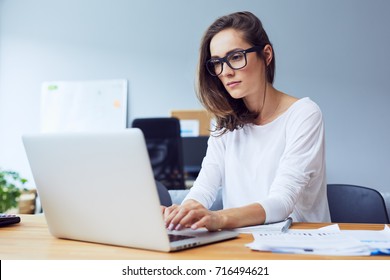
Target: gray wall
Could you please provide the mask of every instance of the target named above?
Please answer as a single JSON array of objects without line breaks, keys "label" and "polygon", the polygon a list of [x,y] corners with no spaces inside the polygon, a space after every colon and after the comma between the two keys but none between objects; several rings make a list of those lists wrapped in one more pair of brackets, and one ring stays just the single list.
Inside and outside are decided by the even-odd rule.
[{"label": "gray wall", "polygon": [[193,1],[171,0],[144,0],[140,1],[112,0],[83,1],[79,0],[56,1],[50,0],[0,0],[0,167],[17,170],[27,177],[31,176],[20,138],[23,133],[39,131],[40,86],[43,81],[54,80],[77,80],[125,78],[129,80],[129,118],[152,116],[168,116],[172,109],[194,109],[201,108],[194,94],[194,79],[200,38],[206,28],[216,17],[238,10],[250,10],[261,18],[275,48],[277,67],[275,86],[286,93],[300,97],[309,96],[321,106],[326,124],[328,181],[371,186],[381,191],[390,191],[390,132],[388,126],[390,110],[386,110],[390,103],[389,87],[390,47],[390,2],[383,0],[342,0],[255,1],[199,0]]}]

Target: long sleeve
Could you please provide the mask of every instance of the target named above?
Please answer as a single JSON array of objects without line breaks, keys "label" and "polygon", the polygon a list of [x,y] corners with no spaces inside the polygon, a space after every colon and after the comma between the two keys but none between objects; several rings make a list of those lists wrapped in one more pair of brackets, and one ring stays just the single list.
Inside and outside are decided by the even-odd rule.
[{"label": "long sleeve", "polygon": [[[294,211],[295,220],[327,220],[326,214],[317,215],[323,212],[313,211],[319,206],[324,209],[327,203],[326,197],[325,165],[324,127],[321,112],[315,108],[309,111],[305,108],[307,110],[300,110],[290,117],[286,128],[286,143],[285,150],[281,156],[279,165],[273,182],[270,188],[269,195],[265,198],[259,201],[267,212],[266,221],[271,222],[283,219]],[[322,205],[315,205],[321,202],[316,199],[319,195],[322,197]]]}]

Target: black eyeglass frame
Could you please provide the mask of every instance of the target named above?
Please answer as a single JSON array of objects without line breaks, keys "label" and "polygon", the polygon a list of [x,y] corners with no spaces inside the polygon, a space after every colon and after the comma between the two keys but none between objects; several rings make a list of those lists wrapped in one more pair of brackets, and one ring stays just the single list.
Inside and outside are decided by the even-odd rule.
[{"label": "black eyeglass frame", "polygon": [[[243,50],[237,50],[232,52],[221,58],[212,58],[206,61],[205,66],[210,75],[215,76],[215,77],[220,75],[223,71],[223,66],[225,62],[231,69],[235,70],[239,70],[243,68],[247,65],[247,58],[246,54],[249,53],[254,52],[261,51],[263,48],[259,46],[253,46],[253,47]],[[229,57],[237,53],[243,53],[245,61],[245,64],[241,67],[235,68],[237,67],[233,67],[227,59]],[[219,61],[221,64],[221,69],[220,73],[216,74],[214,70],[209,69],[209,63],[212,61]]]}]

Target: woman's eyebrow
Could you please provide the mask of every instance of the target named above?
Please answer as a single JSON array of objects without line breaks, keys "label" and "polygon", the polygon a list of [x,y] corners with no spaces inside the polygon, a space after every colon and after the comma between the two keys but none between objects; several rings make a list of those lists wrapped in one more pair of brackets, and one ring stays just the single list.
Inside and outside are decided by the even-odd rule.
[{"label": "woman's eyebrow", "polygon": [[[235,52],[237,51],[241,51],[245,49],[241,48],[236,48],[234,49],[233,49],[227,52],[224,57],[230,55],[230,54]],[[216,59],[221,57],[219,56],[211,56],[211,58],[215,58]]]}]

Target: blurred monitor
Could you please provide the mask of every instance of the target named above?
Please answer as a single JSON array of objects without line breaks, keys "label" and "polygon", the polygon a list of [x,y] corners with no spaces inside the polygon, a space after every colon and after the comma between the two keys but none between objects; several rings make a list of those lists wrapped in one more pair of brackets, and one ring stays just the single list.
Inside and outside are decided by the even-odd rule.
[{"label": "blurred monitor", "polygon": [[207,143],[209,136],[198,136],[196,137],[182,137],[183,152],[183,156],[184,170],[186,174],[187,178],[191,178],[195,179],[200,171],[203,159],[206,154],[207,147]]}]

